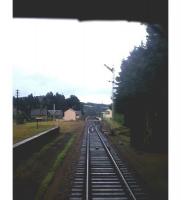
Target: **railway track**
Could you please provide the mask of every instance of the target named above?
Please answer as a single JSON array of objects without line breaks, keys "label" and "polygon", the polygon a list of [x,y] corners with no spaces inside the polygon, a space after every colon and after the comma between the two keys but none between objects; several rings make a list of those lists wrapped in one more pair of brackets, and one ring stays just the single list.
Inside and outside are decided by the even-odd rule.
[{"label": "railway track", "polygon": [[127,165],[117,156],[113,148],[109,144],[107,140],[101,132],[99,128],[98,122],[94,120],[88,120],[86,125],[85,132],[81,149],[81,153],[79,161],[75,170],[74,178],[72,184],[72,189],[70,195],[70,200],[148,200],[147,196],[141,187],[135,179],[133,171],[129,170]]}]

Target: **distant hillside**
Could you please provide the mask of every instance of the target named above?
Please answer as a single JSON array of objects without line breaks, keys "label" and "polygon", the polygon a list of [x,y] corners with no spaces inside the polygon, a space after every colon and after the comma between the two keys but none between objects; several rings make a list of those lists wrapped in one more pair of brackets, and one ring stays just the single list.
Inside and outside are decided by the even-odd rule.
[{"label": "distant hillside", "polygon": [[83,108],[85,116],[92,116],[97,115],[95,116],[100,116],[101,112],[102,112],[109,108],[111,106],[108,104],[98,104],[89,102],[87,103],[81,103],[83,104]]}]

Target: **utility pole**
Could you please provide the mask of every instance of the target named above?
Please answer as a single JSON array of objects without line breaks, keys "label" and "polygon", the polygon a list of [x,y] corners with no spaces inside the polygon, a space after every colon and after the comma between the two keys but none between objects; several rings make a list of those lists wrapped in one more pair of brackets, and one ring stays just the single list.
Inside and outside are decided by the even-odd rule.
[{"label": "utility pole", "polygon": [[16,124],[18,124],[18,120],[19,106],[19,90],[17,88],[16,93]]},{"label": "utility pole", "polygon": [[112,82],[112,119],[114,119],[115,110],[114,109],[114,85],[115,81],[114,83],[115,75],[115,68],[114,67],[110,68],[108,65],[104,64],[104,65],[108,70],[112,72],[112,81],[109,82]]},{"label": "utility pole", "polygon": [[18,115],[19,107],[19,98],[18,100],[19,96],[19,90],[17,88],[16,92],[17,100],[17,105],[16,110],[17,108],[17,113]]},{"label": "utility pole", "polygon": [[53,111],[54,109],[53,116],[53,121],[55,121],[55,104],[53,104]]}]

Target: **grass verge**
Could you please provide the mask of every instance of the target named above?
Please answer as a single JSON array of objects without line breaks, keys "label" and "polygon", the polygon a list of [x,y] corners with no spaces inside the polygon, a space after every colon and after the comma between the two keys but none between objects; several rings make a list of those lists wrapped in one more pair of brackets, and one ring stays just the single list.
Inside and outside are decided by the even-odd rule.
[{"label": "grass verge", "polygon": [[15,177],[21,177],[28,173],[26,171],[31,168],[31,170],[32,170],[38,166],[39,165],[39,161],[43,161],[42,158],[43,157],[44,157],[49,149],[60,140],[60,137],[57,137],[56,139],[42,147],[40,151],[36,153],[22,165],[20,165],[16,171]]},{"label": "grass verge", "polygon": [[[64,149],[67,144],[72,136],[75,136],[75,138],[79,137],[80,134],[83,130],[85,121],[68,122],[60,121],[59,124],[60,128],[60,132],[58,136],[51,141],[49,142],[45,145],[38,151],[33,154],[28,158],[24,160],[15,168],[13,168],[13,199],[16,200],[24,199],[29,200],[35,199],[35,195],[36,196],[41,184],[47,175],[54,164],[57,157]],[[74,145],[74,140],[73,143]],[[64,158],[63,161],[65,160]]]},{"label": "grass verge", "polygon": [[37,200],[42,199],[43,195],[47,189],[49,184],[50,184],[55,174],[57,169],[60,165],[64,159],[67,152],[73,143],[75,138],[75,136],[72,136],[69,140],[67,144],[66,144],[64,148],[57,156],[56,160],[55,160],[53,165],[46,176],[45,177],[41,183],[39,189],[35,198]]},{"label": "grass verge", "polygon": [[146,186],[148,190],[151,195],[151,199],[158,200],[163,200],[167,199],[168,191],[168,155],[165,153],[150,153],[142,151],[138,151],[131,147],[130,144],[130,134],[128,133],[125,134],[125,129],[122,125],[116,124],[116,122],[106,121],[105,123],[110,127],[111,125],[111,129],[115,129],[117,130],[113,133],[115,134],[109,134],[108,137],[111,142],[116,148],[120,155],[124,157],[127,162],[136,170],[138,175]]},{"label": "grass verge", "polygon": [[113,134],[130,136],[130,130],[126,127],[122,125],[119,121],[116,121],[111,119],[107,119],[103,121],[104,127]]},{"label": "grass verge", "polygon": [[36,123],[37,122],[30,122],[23,124],[13,124],[13,143],[17,143],[17,142],[32,136],[36,135],[36,134],[46,130],[55,126],[54,122],[52,121],[42,121],[44,122],[39,122],[38,129]]},{"label": "grass verge", "polygon": [[40,185],[40,184],[52,166],[52,164],[56,158],[58,153],[60,152],[60,149],[63,149],[67,142],[68,142],[72,135],[72,133],[67,133],[63,134],[59,133],[61,134],[55,139],[51,142],[46,144],[40,151],[35,153],[28,159],[19,164],[20,165],[13,169],[13,199],[17,200],[22,199],[26,199],[28,200],[35,199],[35,195]]}]

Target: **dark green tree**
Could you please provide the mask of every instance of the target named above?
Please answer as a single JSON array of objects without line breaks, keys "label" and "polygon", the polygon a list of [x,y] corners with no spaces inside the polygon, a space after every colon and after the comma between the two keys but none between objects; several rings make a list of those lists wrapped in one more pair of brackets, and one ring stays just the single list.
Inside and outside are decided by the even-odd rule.
[{"label": "dark green tree", "polygon": [[151,150],[166,150],[168,141],[167,119],[168,115],[167,93],[168,87],[168,53],[167,34],[163,34],[161,27],[157,25],[148,25],[147,28],[148,36],[146,45],[141,44],[139,47],[135,47],[128,57],[128,58],[122,61],[121,70],[120,75],[116,78],[117,86],[115,95],[116,99],[115,102],[117,111],[124,114],[125,123],[131,130],[131,145],[137,148],[141,149],[145,148]]},{"label": "dark green tree", "polygon": [[82,105],[80,101],[75,95],[71,95],[70,97],[66,99],[66,103],[67,109],[70,108],[72,108],[76,110],[81,110],[82,109]]},{"label": "dark green tree", "polygon": [[[64,111],[70,108],[72,108],[76,110],[82,110],[83,112],[83,106],[79,99],[75,95],[71,95],[69,98],[65,99],[65,96],[58,93],[55,94],[55,96],[52,92],[48,92],[45,96],[41,96],[41,100],[40,101],[40,97],[35,97],[31,94],[26,97],[19,97],[18,100],[18,108],[19,112],[21,115],[19,118],[22,122],[24,119],[29,120],[31,117],[31,110],[34,109],[39,109],[37,108],[43,109],[52,110],[54,106],[55,103],[55,106],[56,110],[60,110]],[[17,98],[15,97],[13,97],[13,107],[16,108],[17,108]],[[17,112],[15,111],[14,110],[13,117],[16,117]]]},{"label": "dark green tree", "polygon": [[[18,98],[18,109],[19,113],[18,114],[16,110],[15,112],[14,114],[13,112],[13,117],[18,117],[19,121],[30,120],[31,116],[31,109],[36,108],[38,108],[40,104],[39,99],[36,97],[35,97],[31,94],[26,97],[22,97]],[[13,97],[13,107],[16,109],[17,109],[17,98]]]},{"label": "dark green tree", "polygon": [[65,96],[58,93],[56,93],[55,97],[55,101],[56,109],[65,111],[66,107],[66,101]]},{"label": "dark green tree", "polygon": [[44,98],[43,99],[42,106],[43,108],[47,108],[48,110],[52,110],[53,108],[54,103],[55,105],[55,98],[52,92],[48,92]]}]

